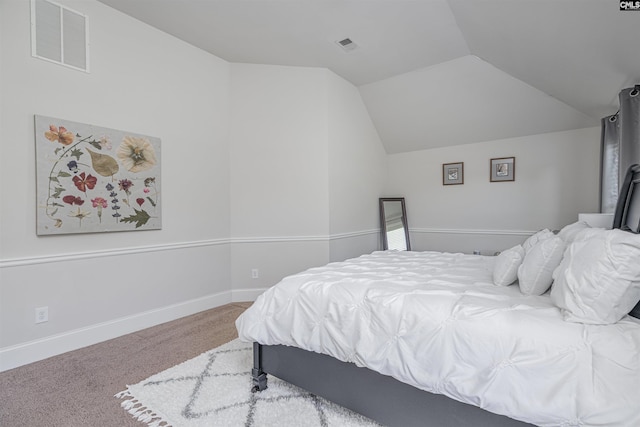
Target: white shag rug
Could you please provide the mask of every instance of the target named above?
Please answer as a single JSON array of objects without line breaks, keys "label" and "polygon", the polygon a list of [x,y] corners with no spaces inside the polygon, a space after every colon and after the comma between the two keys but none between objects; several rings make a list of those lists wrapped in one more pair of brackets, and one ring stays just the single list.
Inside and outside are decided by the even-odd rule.
[{"label": "white shag rug", "polygon": [[371,420],[340,406],[323,399],[270,375],[268,377],[268,388],[262,392],[251,393],[252,346],[237,339],[126,388],[115,396],[124,400],[120,405],[137,419],[153,427],[224,427],[317,426],[321,427],[380,426]]}]

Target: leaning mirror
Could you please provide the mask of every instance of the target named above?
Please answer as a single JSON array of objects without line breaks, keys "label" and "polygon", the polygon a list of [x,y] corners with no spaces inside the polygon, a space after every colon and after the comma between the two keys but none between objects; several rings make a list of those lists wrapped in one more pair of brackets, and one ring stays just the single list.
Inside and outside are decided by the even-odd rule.
[{"label": "leaning mirror", "polygon": [[383,246],[383,250],[410,250],[410,244],[404,198],[379,198],[381,226],[381,234]]}]

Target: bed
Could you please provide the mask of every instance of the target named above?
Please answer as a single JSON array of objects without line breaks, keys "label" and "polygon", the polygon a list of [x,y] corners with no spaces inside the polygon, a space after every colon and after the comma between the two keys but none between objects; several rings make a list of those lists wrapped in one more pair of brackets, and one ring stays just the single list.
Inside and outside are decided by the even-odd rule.
[{"label": "bed", "polygon": [[379,252],[309,270],[286,278],[260,296],[236,323],[241,340],[254,343],[253,390],[266,389],[268,373],[390,426],[630,426],[640,424],[640,240],[640,167],[633,165],[625,177],[614,218],[614,230],[592,229],[582,223],[569,224],[557,234],[542,229],[521,244],[494,257],[433,252]]}]

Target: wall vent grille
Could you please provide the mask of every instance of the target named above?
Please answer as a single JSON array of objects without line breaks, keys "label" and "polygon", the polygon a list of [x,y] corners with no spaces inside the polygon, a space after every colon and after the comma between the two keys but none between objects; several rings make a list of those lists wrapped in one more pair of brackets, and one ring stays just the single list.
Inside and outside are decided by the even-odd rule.
[{"label": "wall vent grille", "polygon": [[88,18],[84,15],[68,8],[48,0],[31,0],[31,38],[32,56],[82,71],[89,72]]}]

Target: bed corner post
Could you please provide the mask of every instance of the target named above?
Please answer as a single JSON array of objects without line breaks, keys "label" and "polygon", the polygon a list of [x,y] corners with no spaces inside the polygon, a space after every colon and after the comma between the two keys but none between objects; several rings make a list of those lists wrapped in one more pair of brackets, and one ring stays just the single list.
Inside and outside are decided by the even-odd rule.
[{"label": "bed corner post", "polygon": [[262,347],[259,343],[255,342],[253,344],[253,361],[252,378],[252,382],[253,386],[251,390],[253,393],[267,389],[267,375],[262,369]]}]

